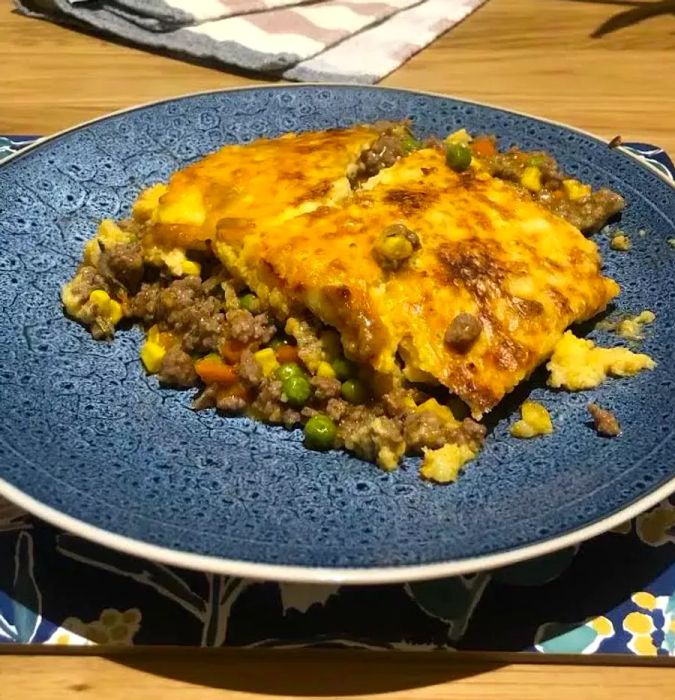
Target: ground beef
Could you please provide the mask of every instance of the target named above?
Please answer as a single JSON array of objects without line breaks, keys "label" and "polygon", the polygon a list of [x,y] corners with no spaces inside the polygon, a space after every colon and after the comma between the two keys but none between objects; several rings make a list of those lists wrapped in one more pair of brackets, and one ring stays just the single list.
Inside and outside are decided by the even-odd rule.
[{"label": "ground beef", "polygon": [[194,399],[192,406],[194,410],[202,410],[216,406],[218,390],[218,385],[212,384],[205,387]]},{"label": "ground beef", "polygon": [[191,353],[203,354],[216,351],[224,335],[226,321],[221,302],[218,298],[203,293],[201,280],[193,275],[174,281],[159,293],[156,309],[156,317],[163,322],[169,330],[180,336],[183,349]]},{"label": "ground beef", "polygon": [[247,401],[244,397],[236,395],[218,393],[220,394],[216,394],[216,406],[218,410],[229,413],[238,413],[244,410],[247,405]]},{"label": "ground beef", "polygon": [[465,352],[476,341],[482,330],[482,325],[479,319],[472,314],[464,312],[457,315],[450,324],[444,336],[444,342],[460,352]]},{"label": "ground beef", "polygon": [[595,428],[599,434],[610,437],[617,437],[621,432],[621,428],[618,419],[611,411],[602,408],[597,404],[591,402],[588,406],[588,410],[593,419]]},{"label": "ground beef", "polygon": [[284,412],[288,407],[281,400],[281,382],[274,378],[265,378],[260,386],[258,394],[252,404],[252,409],[263,418],[271,422],[278,423],[282,422]]},{"label": "ground beef", "polygon": [[462,422],[461,429],[463,434],[468,442],[473,442],[480,445],[484,441],[487,431],[484,425],[481,424],[470,418],[465,418]]},{"label": "ground beef", "polygon": [[381,466],[389,468],[398,461],[404,447],[404,440],[401,429],[400,421],[383,415],[377,407],[357,406],[345,414],[338,427],[338,437],[345,447],[364,459],[375,461]]},{"label": "ground beef", "polygon": [[80,304],[84,304],[89,298],[91,292],[98,289],[102,289],[107,292],[110,292],[110,288],[106,280],[94,267],[88,266],[82,266],[77,273],[72,282],[70,289],[71,294],[77,299]]},{"label": "ground beef", "polygon": [[241,355],[238,370],[238,374],[247,385],[252,386],[257,386],[262,382],[263,378],[262,369],[260,365],[255,359],[252,352],[248,349],[245,349]]},{"label": "ground beef", "polygon": [[302,418],[301,413],[291,408],[287,408],[282,411],[281,420],[285,427],[291,428],[300,423]]},{"label": "ground beef", "polygon": [[159,373],[159,378],[162,383],[180,387],[189,387],[196,384],[198,378],[195,371],[192,358],[178,345],[173,345],[166,353],[163,359]]},{"label": "ground beef", "polygon": [[404,437],[409,449],[416,451],[420,451],[424,447],[435,449],[439,448],[447,442],[450,435],[451,428],[435,413],[431,411],[415,411],[408,414],[405,418],[403,424]]},{"label": "ground beef", "polygon": [[407,134],[395,125],[382,125],[382,133],[368,148],[362,151],[355,165],[354,171],[350,173],[349,178],[353,187],[357,187],[362,182],[378,173],[383,168],[390,167],[400,158],[407,153],[405,142]]},{"label": "ground beef", "polygon": [[347,412],[350,406],[345,400],[339,399],[331,399],[327,402],[326,409],[326,414],[336,423],[340,421]]},{"label": "ground beef", "polygon": [[130,300],[129,309],[130,315],[147,323],[153,323],[157,315],[157,307],[159,296],[161,289],[159,283],[143,283],[138,293]]},{"label": "ground beef", "polygon": [[405,418],[403,426],[404,436],[409,449],[416,451],[420,451],[425,448],[437,449],[448,443],[455,444],[470,444],[479,445],[483,442],[486,432],[485,427],[469,418],[463,420],[460,426],[454,426],[443,421],[438,415],[431,411],[415,411],[409,413]]},{"label": "ground beef", "polygon": [[509,151],[498,153],[482,160],[484,164],[490,173],[497,178],[514,182],[519,182],[524,171],[534,160],[541,172],[544,181],[555,180],[559,182],[566,177],[560,169],[554,158],[548,154],[540,151],[524,152],[517,149],[510,149]]},{"label": "ground beef", "polygon": [[144,271],[144,264],[142,250],[139,243],[126,243],[105,248],[102,252],[98,265],[99,270],[112,281],[122,286],[132,293],[137,291],[142,279]]},{"label": "ground beef", "polygon": [[208,297],[192,308],[192,313],[186,311],[187,319],[183,319],[188,327],[183,326],[183,335],[181,341],[184,349],[189,352],[200,354],[218,351],[224,333],[225,323],[225,316],[220,310],[221,306],[218,300],[213,297]]},{"label": "ground beef", "polygon": [[586,233],[594,233],[601,229],[610,218],[623,210],[625,203],[624,199],[618,194],[605,188],[593,192],[587,197],[575,201],[564,198],[551,198],[544,189],[537,199],[554,213]]},{"label": "ground beef", "polygon": [[339,397],[341,393],[341,384],[339,380],[333,378],[314,376],[311,379],[311,383],[314,389],[314,398],[321,401]]},{"label": "ground beef", "polygon": [[[606,188],[592,192],[589,196],[576,200],[571,200],[564,196],[558,196],[563,180],[567,178],[553,157],[543,152],[524,152],[517,149],[512,149],[503,153],[497,153],[483,161],[490,173],[496,177],[513,182],[522,194],[527,193],[541,204],[582,231],[588,233],[593,233],[599,230],[610,218],[623,210],[625,203],[620,195]],[[533,194],[518,184],[525,169],[534,163],[541,172],[543,187],[539,192]]]},{"label": "ground beef", "polygon": [[276,327],[270,322],[267,314],[263,313],[255,315],[246,310],[241,309],[233,310],[227,312],[226,316],[229,327],[229,335],[234,339],[247,344],[255,342],[259,344],[269,342],[276,332]]}]

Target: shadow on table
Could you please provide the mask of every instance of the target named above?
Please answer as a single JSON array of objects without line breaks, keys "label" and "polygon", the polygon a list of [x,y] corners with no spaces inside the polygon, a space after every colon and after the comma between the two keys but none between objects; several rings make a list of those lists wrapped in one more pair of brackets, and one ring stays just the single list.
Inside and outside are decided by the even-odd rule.
[{"label": "shadow on table", "polygon": [[422,665],[417,654],[394,652],[306,650],[301,651],[279,650],[270,651],[201,649],[179,650],[172,649],[150,652],[113,654],[109,659],[126,667],[183,682],[225,690],[276,696],[319,697],[345,697],[384,693],[431,686],[477,675],[495,670],[504,664],[480,657],[469,661],[464,654],[459,665],[453,654],[438,653],[426,654]]},{"label": "shadow on table", "polygon": [[609,18],[590,34],[591,38],[600,38],[606,35],[633,25],[645,20],[670,14],[675,16],[675,0],[664,0],[653,2],[642,0],[570,0],[576,2],[612,5],[629,8]]}]

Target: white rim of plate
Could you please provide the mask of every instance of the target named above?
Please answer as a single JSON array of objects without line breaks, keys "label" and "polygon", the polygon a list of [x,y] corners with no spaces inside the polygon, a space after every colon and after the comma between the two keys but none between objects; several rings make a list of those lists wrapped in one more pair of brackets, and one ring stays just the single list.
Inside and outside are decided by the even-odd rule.
[{"label": "white rim of plate", "polygon": [[[0,478],[0,494],[20,507],[54,526],[94,542],[130,555],[188,569],[250,579],[310,584],[347,584],[362,585],[411,582],[467,574],[489,569],[496,569],[557,551],[572,546],[617,527],[669,497],[675,490],[675,475],[670,480],[618,511],[590,524],[540,542],[481,556],[427,564],[364,568],[340,568],[256,563],[171,549],[114,533],[68,515],[42,503]],[[25,148],[3,160],[1,166],[46,143],[72,131],[129,112],[167,102],[203,95],[262,89],[301,89],[305,87],[338,88],[363,88],[375,91],[394,91],[445,98],[507,112],[551,124],[585,135],[603,144],[608,143],[590,132],[556,121],[486,103],[433,92],[386,86],[363,86],[340,83],[263,84],[201,91],[174,96],[132,106],[78,124],[46,137],[39,138]],[[674,186],[660,171],[629,151],[619,147],[619,151],[669,185]]]}]

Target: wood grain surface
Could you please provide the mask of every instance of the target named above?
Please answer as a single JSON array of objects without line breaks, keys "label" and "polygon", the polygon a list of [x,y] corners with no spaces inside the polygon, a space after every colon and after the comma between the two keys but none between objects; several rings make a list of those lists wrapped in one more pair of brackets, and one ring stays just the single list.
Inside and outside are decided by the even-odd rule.
[{"label": "wood grain surface", "polygon": [[[220,698],[385,697],[397,700],[529,699],[536,698],[643,700],[675,697],[675,670],[672,665],[623,665],[635,660],[625,658],[545,665],[523,655],[418,654],[388,655],[314,651],[253,653],[223,652],[216,650],[138,650],[102,656],[81,653],[53,656],[40,651],[17,653],[0,645],[0,700],[59,700],[73,697],[183,700]],[[625,139],[655,142],[675,153],[675,2],[668,0],[491,0],[486,5],[384,80],[384,84],[439,92],[484,101],[565,122],[609,138],[620,133]],[[0,133],[46,134],[124,107],[182,93],[255,83],[261,80],[171,58],[14,14],[9,0],[0,0]]]},{"label": "wood grain surface", "polygon": [[535,663],[530,659],[514,663],[514,655],[431,653],[324,651],[299,651],[149,650],[145,649],[102,656],[84,655],[50,656],[43,653],[0,656],[0,698],[15,700],[63,700],[74,697],[81,698],[143,700],[211,700],[227,697],[243,700],[302,698],[331,698],[409,700],[639,700],[672,699],[675,685],[675,666],[602,665],[577,662],[549,664]]},{"label": "wood grain surface", "polygon": [[[673,0],[490,0],[482,7],[382,82],[387,85],[440,92],[480,100],[566,122],[608,138],[620,133],[626,139],[651,141],[675,151],[675,18]],[[46,134],[123,107],[182,93],[256,83],[253,78],[184,62],[11,13],[9,0],[0,0],[0,132]],[[635,5],[652,6],[642,19],[627,14]]]}]

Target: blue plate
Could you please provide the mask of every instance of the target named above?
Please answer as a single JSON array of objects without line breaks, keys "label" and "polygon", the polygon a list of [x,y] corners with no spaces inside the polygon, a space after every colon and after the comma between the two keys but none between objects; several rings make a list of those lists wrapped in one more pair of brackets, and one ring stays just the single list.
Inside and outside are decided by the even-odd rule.
[{"label": "blue plate", "polygon": [[[69,130],[20,153],[0,167],[0,491],[44,519],[113,547],[173,564],[245,576],[312,581],[382,582],[453,574],[501,565],[568,545],[618,524],[675,490],[674,428],[675,250],[667,241],[675,235],[675,195],[667,181],[631,156],[579,131],[519,114],[439,96],[384,88],[280,86],[198,94],[136,108]],[[454,486],[441,487],[422,482],[413,458],[391,475],[341,452],[318,453],[305,450],[300,434],[250,421],[190,411],[190,393],[160,389],[155,378],[145,376],[138,360],[140,334],[135,330],[120,333],[114,343],[96,342],[80,326],[63,317],[58,290],[77,266],[83,241],[92,236],[99,218],[124,216],[138,191],[221,145],[294,131],[410,117],[421,134],[445,134],[462,126],[499,135],[501,144],[551,151],[569,172],[595,185],[606,185],[622,193],[629,204],[620,224],[631,236],[633,248],[628,254],[609,250],[607,235],[597,235],[608,273],[622,283],[619,310],[653,309],[658,317],[642,347],[659,362],[656,369],[629,380],[613,380],[591,392],[571,394],[546,389],[542,372],[514,393],[497,412],[485,450]],[[556,429],[554,435],[523,442],[507,437],[513,410],[528,393],[550,407]],[[617,412],[625,431],[619,439],[601,439],[588,424],[585,405],[593,399]],[[593,332],[604,343],[614,340]]]}]

